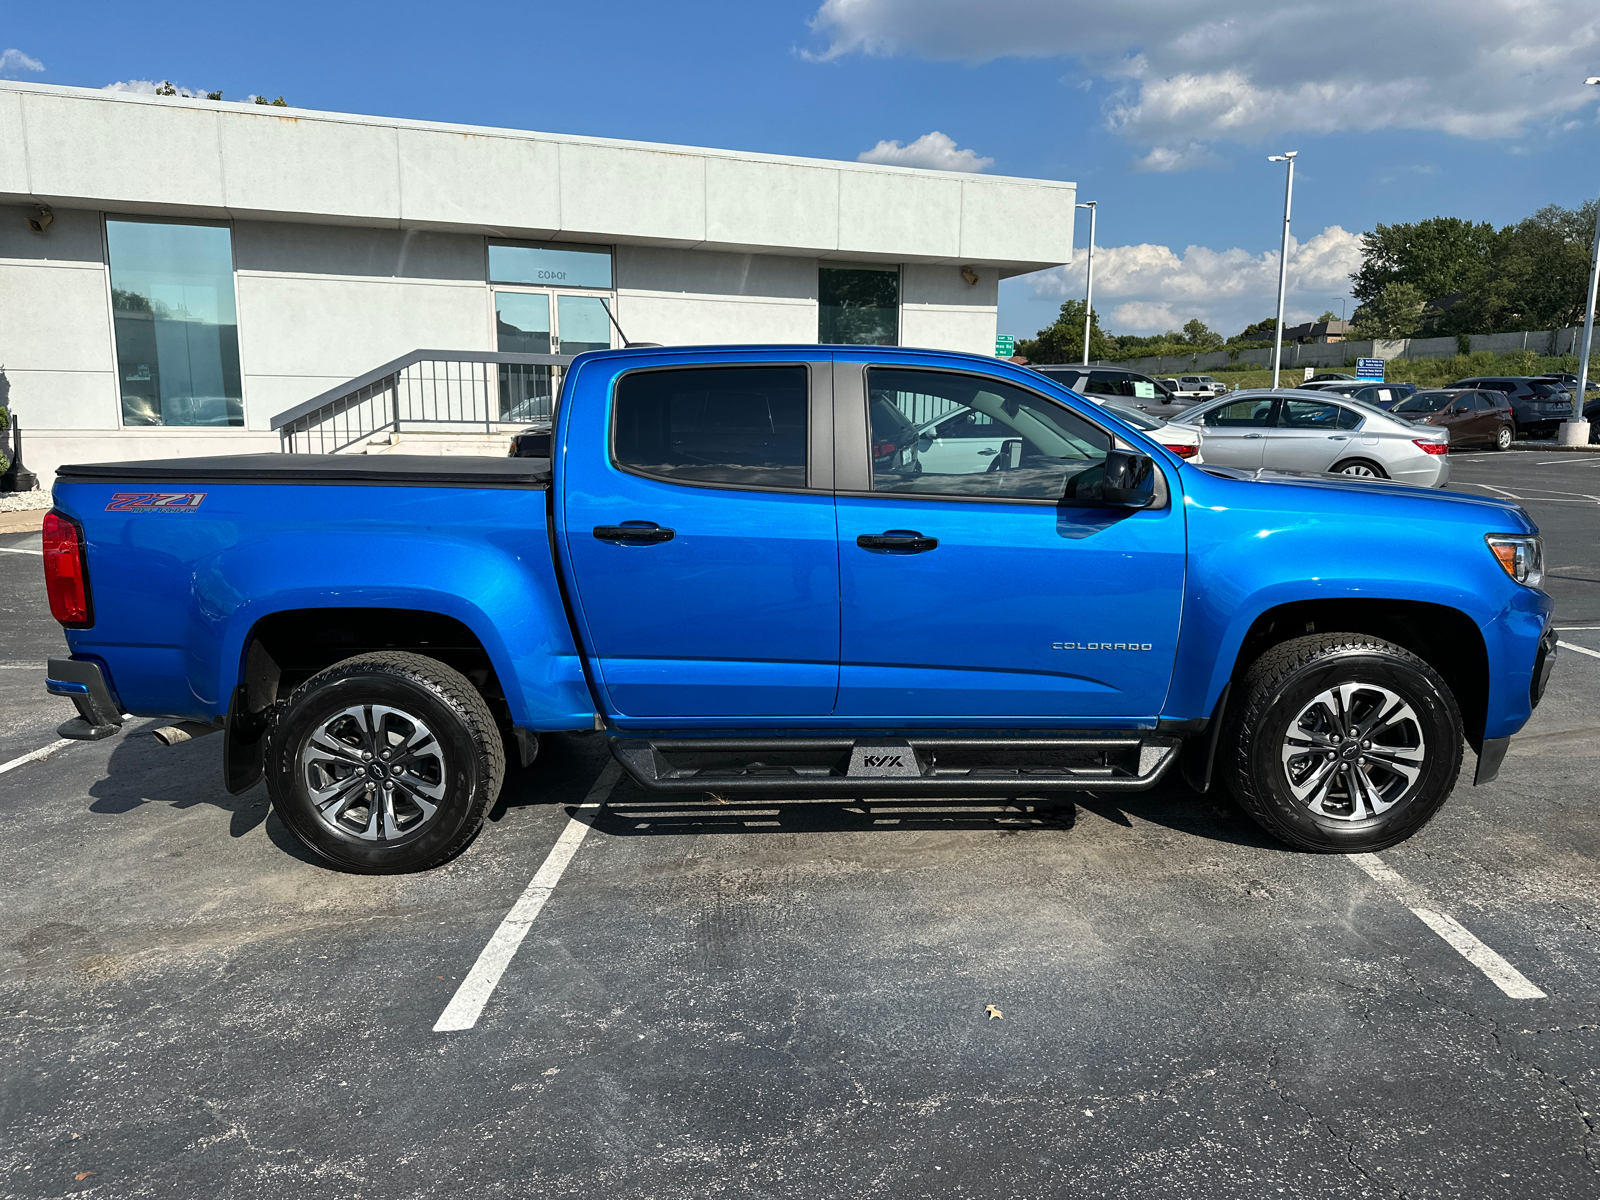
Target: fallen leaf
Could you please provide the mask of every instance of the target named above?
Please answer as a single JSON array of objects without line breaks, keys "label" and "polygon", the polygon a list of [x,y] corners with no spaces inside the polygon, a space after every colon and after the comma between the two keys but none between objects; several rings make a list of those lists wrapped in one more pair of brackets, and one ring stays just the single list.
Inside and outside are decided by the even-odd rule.
[{"label": "fallen leaf", "polygon": [[94,1175],[95,1173],[91,1171],[78,1172],[74,1177],[76,1181],[82,1181]]},{"label": "fallen leaf", "polygon": [[996,1005],[990,1004],[986,1006],[985,1011],[989,1019],[1003,1019],[1003,1013]]}]

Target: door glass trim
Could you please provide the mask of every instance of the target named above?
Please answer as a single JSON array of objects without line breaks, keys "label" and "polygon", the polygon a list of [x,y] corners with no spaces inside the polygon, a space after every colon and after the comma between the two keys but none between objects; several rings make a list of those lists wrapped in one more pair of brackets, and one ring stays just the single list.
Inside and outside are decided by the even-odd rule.
[{"label": "door glass trim", "polygon": [[[819,484],[812,465],[818,443],[813,431],[819,402],[819,376],[828,362],[813,360],[760,360],[745,362],[720,360],[714,363],[680,363],[638,367],[620,372],[609,382],[606,418],[607,465],[620,473],[672,486],[713,490],[807,495],[832,494],[830,461],[828,484]],[[660,476],[624,465],[616,460],[616,443],[615,398],[617,385],[631,374],[749,367],[801,367],[806,369],[808,402],[807,485],[802,488],[692,480]]]}]

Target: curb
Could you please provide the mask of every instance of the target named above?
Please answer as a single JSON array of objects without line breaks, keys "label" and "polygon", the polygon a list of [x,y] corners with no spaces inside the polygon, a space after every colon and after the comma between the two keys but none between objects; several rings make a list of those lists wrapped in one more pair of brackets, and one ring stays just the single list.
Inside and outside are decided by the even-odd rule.
[{"label": "curb", "polygon": [[1547,453],[1600,453],[1600,444],[1572,445],[1560,445],[1553,442],[1527,442],[1519,443],[1515,442],[1507,449],[1517,451]]},{"label": "curb", "polygon": [[0,512],[0,534],[7,534],[41,530],[46,510],[40,509],[9,512]]}]

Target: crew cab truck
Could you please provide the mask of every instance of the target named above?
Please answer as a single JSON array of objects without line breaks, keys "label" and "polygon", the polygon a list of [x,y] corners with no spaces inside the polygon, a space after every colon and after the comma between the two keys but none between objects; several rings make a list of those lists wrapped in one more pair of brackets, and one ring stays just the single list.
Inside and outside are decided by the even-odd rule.
[{"label": "crew cab truck", "polygon": [[[979,796],[1148,789],[1175,767],[1199,791],[1220,780],[1267,831],[1306,851],[1375,850],[1416,832],[1452,792],[1468,742],[1487,781],[1543,691],[1556,651],[1537,529],[1516,503],[1343,478],[1252,473],[1188,464],[1104,408],[1034,372],[966,354],[875,347],[775,346],[608,350],[575,358],[561,390],[549,459],[261,455],[62,467],[45,531],[47,584],[72,653],[49,661],[48,688],[77,702],[67,737],[109,736],[127,714],[168,719],[164,740],[221,731],[224,785],[236,794],[264,780],[283,823],[326,860],[358,872],[412,871],[444,861],[474,838],[513,755],[530,764],[546,732],[599,729],[633,781],[658,792],[854,797]],[[979,438],[939,424],[955,413]]]}]

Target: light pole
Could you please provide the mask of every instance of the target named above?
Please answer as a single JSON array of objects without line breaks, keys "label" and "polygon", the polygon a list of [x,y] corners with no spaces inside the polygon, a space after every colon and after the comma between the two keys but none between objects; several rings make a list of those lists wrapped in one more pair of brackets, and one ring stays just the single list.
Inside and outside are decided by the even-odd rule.
[{"label": "light pole", "polygon": [[1092,318],[1093,259],[1095,243],[1096,202],[1077,203],[1076,208],[1087,208],[1090,212],[1090,223],[1087,264],[1087,278],[1085,308],[1085,317],[1082,364],[1086,366],[1090,363],[1090,338]]},{"label": "light pole", "polygon": [[[1583,407],[1585,402],[1596,309],[1597,289],[1600,289],[1600,210],[1597,210],[1596,231],[1589,276],[1585,320],[1581,346],[1578,380],[1571,419],[1561,425],[1558,442],[1563,445],[1583,445],[1589,442],[1589,422],[1583,418]],[[1600,85],[1600,76],[1587,78],[1586,85]]]},{"label": "light pole", "polygon": [[1273,362],[1273,388],[1278,389],[1280,381],[1282,342],[1282,332],[1285,302],[1286,273],[1292,198],[1295,150],[1281,155],[1268,156],[1270,162],[1284,162],[1288,163],[1280,262],[1280,268],[1275,329],[1275,346]]}]

